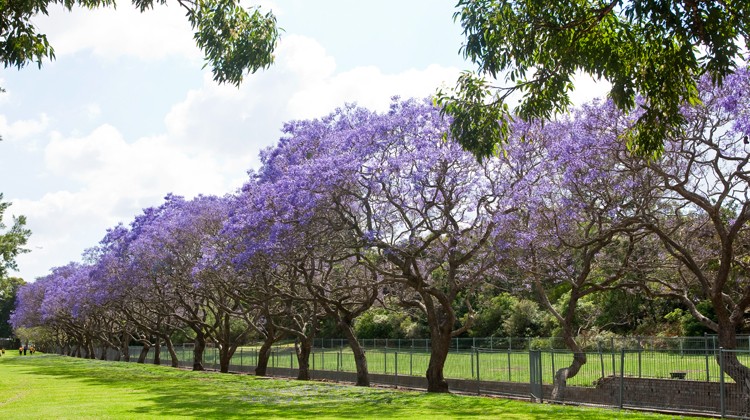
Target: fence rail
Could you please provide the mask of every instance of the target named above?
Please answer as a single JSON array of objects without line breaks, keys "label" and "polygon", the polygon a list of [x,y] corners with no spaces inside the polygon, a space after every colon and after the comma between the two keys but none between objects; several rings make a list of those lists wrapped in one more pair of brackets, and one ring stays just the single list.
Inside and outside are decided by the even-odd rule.
[{"label": "fence rail", "polygon": [[[552,394],[556,370],[571,365],[573,353],[562,349],[524,349],[520,346],[464,348],[460,340],[451,350],[445,363],[444,374],[452,390],[484,394],[502,395],[537,400],[643,409],[670,410],[738,418],[750,418],[750,391],[746,384],[736,384],[727,373],[727,366],[734,361],[750,367],[750,350],[745,349],[729,351],[713,347],[713,338],[708,336],[695,340],[633,339],[629,341],[610,341],[610,345],[589,345],[584,353],[586,362],[575,377],[569,379],[563,393]],[[421,340],[400,340],[376,341],[363,340],[372,383],[426,389],[425,373],[430,359],[429,344]],[[356,366],[352,352],[341,341],[319,340],[310,356],[311,378],[355,382]],[[273,348],[268,365],[268,375],[297,377],[298,364],[293,343],[281,343]],[[258,346],[240,347],[231,359],[229,370],[235,372],[253,372],[258,360]],[[180,367],[190,368],[193,364],[193,346],[186,345],[175,348]],[[207,347],[202,361],[207,369],[219,369],[218,349]],[[98,349],[96,357],[111,360],[118,359],[118,351],[109,348],[104,356]],[[137,361],[142,346],[129,348],[130,361]],[[160,351],[161,365],[171,365],[169,354],[165,348]],[[154,349],[150,349],[146,363],[154,363]],[[499,343],[495,338],[481,341]]]}]

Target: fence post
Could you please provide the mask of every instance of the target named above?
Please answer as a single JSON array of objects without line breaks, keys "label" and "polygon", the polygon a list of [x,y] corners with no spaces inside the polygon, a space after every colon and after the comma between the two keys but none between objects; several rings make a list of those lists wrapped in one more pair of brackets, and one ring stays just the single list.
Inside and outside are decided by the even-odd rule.
[{"label": "fence post", "polygon": [[[474,360],[474,358],[473,353],[471,357],[470,356],[471,364],[471,376],[472,378],[475,377]],[[476,352],[477,350],[477,348],[476,347],[472,347],[472,352]]]},{"label": "fence post", "polygon": [[480,361],[479,354],[479,349],[475,349],[476,357],[476,365],[477,369],[476,370],[477,390],[477,394],[479,395],[481,394],[480,375],[480,368],[479,359]]},{"label": "fence post", "polygon": [[384,349],[384,369],[383,373],[386,374],[387,374],[387,349],[388,348]]},{"label": "fence post", "polygon": [[410,376],[413,376],[413,355],[414,349],[412,348],[410,352]]},{"label": "fence post", "polygon": [[613,378],[616,374],[616,370],[615,355],[615,349],[614,338],[611,337],[610,340],[611,350],[611,354],[612,370]]},{"label": "fence post", "polygon": [[719,349],[720,381],[720,408],[721,418],[724,418],[726,414],[725,393],[724,363],[724,351],[722,346]]},{"label": "fence post", "polygon": [[620,376],[619,399],[619,408],[622,409],[624,404],[624,377],[625,355],[625,350],[623,347],[621,350],[621,367]]},{"label": "fence post", "polygon": [[512,382],[512,378],[511,373],[512,369],[511,362],[511,353],[510,348],[507,353],[508,371],[508,381],[511,382]]},{"label": "fence post", "polygon": [[542,390],[543,392],[542,382],[541,350],[531,350],[528,352],[529,356],[530,388],[532,402],[543,402]]},{"label": "fence post", "polygon": [[603,355],[601,346],[601,342],[597,342],[598,346],[598,351],[600,358],[601,377],[603,378],[605,375],[604,367],[603,362]]},{"label": "fence post", "polygon": [[705,345],[704,353],[705,357],[706,377],[706,382],[710,382],[709,364],[708,345],[708,338],[707,333],[704,333],[704,347]]},{"label": "fence post", "polygon": [[395,387],[398,388],[398,351],[394,352],[394,383]]},{"label": "fence post", "polygon": [[550,350],[551,358],[552,377],[555,378],[555,354],[554,350]]}]

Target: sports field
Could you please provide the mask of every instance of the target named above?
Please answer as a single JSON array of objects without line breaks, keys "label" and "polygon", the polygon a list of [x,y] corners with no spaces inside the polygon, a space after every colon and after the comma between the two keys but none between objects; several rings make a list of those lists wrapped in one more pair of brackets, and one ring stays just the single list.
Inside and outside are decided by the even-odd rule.
[{"label": "sports field", "polygon": [[239,418],[390,418],[409,419],[413,418],[448,419],[461,418],[544,419],[548,418],[593,420],[602,418],[621,419],[676,419],[685,417],[529,403],[493,398],[443,394],[439,395],[388,389],[364,388],[328,383],[256,378],[250,375],[222,374],[211,372],[196,372],[159,366],[79,359],[49,355],[20,356],[7,353],[0,360],[0,412],[6,418],[102,419]]},{"label": "sports field", "polygon": [[[594,386],[597,380],[603,377],[624,375],[629,377],[670,378],[673,372],[684,373],[686,380],[708,381],[719,382],[720,368],[713,353],[696,354],[673,352],[644,352],[625,352],[624,357],[620,352],[587,353],[587,362],[576,377],[572,378],[568,383],[577,386]],[[525,351],[511,351],[477,352],[466,351],[449,353],[444,370],[445,377],[455,379],[477,379],[491,381],[529,382],[529,353]],[[391,349],[367,349],[368,370],[372,373],[395,375],[423,376],[428,365],[430,354],[426,351],[398,351]],[[353,356],[348,348],[337,349],[315,349],[311,357],[311,369],[318,370],[357,372]],[[568,365],[572,362],[572,354],[565,351],[542,351],[543,383],[551,384],[555,370]],[[298,365],[292,346],[279,346],[274,349],[268,366],[297,369]],[[257,359],[257,348],[247,347],[238,350],[232,359],[232,366],[254,366]],[[218,363],[218,356],[214,349],[208,347],[203,358],[208,368]],[[192,349],[179,349],[178,356],[181,361],[192,361]],[[743,363],[750,364],[750,353],[745,352],[737,355]],[[165,350],[162,354],[162,363],[167,363],[168,354]],[[135,358],[138,351],[130,351]],[[732,382],[731,378],[725,377],[726,382]]]}]

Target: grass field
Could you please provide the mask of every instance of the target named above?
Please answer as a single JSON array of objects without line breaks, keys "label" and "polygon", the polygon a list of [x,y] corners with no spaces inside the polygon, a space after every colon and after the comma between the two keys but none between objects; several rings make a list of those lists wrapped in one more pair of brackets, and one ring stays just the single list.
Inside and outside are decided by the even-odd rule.
[{"label": "grass field", "polygon": [[440,419],[444,418],[543,419],[547,418],[592,420],[601,418],[652,420],[686,418],[674,416],[529,403],[499,399],[443,394],[439,395],[377,388],[361,388],[338,384],[257,378],[253,376],[189,371],[159,366],[89,360],[49,355],[20,356],[7,353],[0,360],[0,412],[4,418],[108,419],[231,418],[359,418]]},{"label": "grass field", "polygon": [[[455,379],[477,379],[477,364],[480,379],[492,381],[529,382],[529,353],[524,351],[505,352],[496,351],[478,353],[468,352],[451,352],[448,356],[444,370],[445,377]],[[720,370],[715,358],[701,354],[681,354],[673,352],[625,352],[624,364],[625,376],[656,378],[670,378],[670,372],[685,372],[687,380],[711,381],[718,382]],[[422,377],[428,365],[430,354],[424,351],[369,349],[367,353],[368,366],[370,373],[396,374]],[[587,362],[577,376],[567,382],[575,386],[594,386],[596,381],[604,376],[620,376],[622,362],[620,353],[587,353]],[[315,349],[311,358],[311,367],[316,370],[357,372],[351,350],[344,349]],[[572,363],[572,354],[564,351],[542,353],[543,382],[551,385],[555,370]],[[275,348],[268,366],[286,368],[297,368],[298,364],[291,346]],[[254,366],[257,356],[255,348],[244,348],[237,351],[232,359],[232,366]],[[219,362],[213,348],[207,348],[204,357],[207,367]],[[181,361],[192,361],[192,349],[179,349],[178,356]],[[750,364],[750,354],[744,353],[738,357],[746,364]],[[161,354],[163,363],[169,362],[166,351]],[[726,382],[731,382],[731,378],[725,377]],[[137,357],[137,351],[132,351],[133,355]]]}]

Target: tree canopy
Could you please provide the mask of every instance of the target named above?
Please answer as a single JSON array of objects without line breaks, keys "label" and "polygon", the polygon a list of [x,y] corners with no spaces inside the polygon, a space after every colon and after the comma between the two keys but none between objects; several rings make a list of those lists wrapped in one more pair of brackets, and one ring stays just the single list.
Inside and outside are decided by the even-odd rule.
[{"label": "tree canopy", "polygon": [[[609,95],[617,107],[622,111],[641,110],[640,116],[624,136],[631,150],[644,155],[659,155],[666,137],[677,135],[684,118],[680,112],[682,105],[699,103],[697,79],[707,73],[714,84],[720,84],[745,56],[750,28],[750,2],[690,0],[576,0],[572,1],[522,0],[460,0],[454,18],[461,21],[466,39],[462,49],[465,56],[478,66],[476,73],[467,72],[461,76],[453,92],[439,92],[438,99],[444,111],[454,117],[451,129],[454,138],[479,157],[489,156],[507,142],[513,115],[525,120],[547,119],[566,111],[571,104],[570,93],[574,87],[573,76],[580,72],[611,83]],[[515,111],[508,108],[508,98],[517,91],[524,95]],[[489,78],[504,78],[506,83],[496,87],[488,82]]]},{"label": "tree canopy", "polygon": [[19,254],[29,251],[24,248],[31,233],[31,230],[25,228],[26,220],[25,216],[20,216],[14,217],[12,226],[5,232],[6,226],[3,222],[3,216],[5,212],[12,203],[2,201],[3,196],[0,192],[0,279],[4,279],[7,275],[8,271],[17,269],[16,258]]},{"label": "tree canopy", "polygon": [[[278,36],[275,16],[271,13],[262,14],[258,7],[244,9],[238,0],[177,0],[178,4],[186,10],[186,15],[193,29],[196,43],[204,52],[207,64],[211,64],[215,82],[240,84],[246,71],[253,72],[271,65],[274,59],[273,53]],[[54,49],[45,34],[39,33],[31,21],[38,14],[48,14],[50,4],[60,3],[70,11],[75,5],[90,8],[117,6],[114,0],[24,0],[18,1],[0,0],[0,61],[4,67],[16,67],[20,69],[33,62],[40,66],[45,58],[54,59]],[[142,11],[153,8],[155,4],[166,4],[167,0],[132,0],[133,5]]]}]

